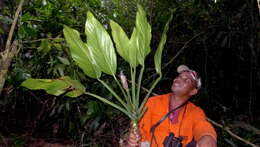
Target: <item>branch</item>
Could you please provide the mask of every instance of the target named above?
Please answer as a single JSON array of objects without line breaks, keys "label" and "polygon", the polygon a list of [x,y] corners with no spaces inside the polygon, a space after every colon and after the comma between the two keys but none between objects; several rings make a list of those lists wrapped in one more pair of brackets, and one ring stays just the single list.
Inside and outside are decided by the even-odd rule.
[{"label": "branch", "polygon": [[186,42],[185,43],[183,46],[171,60],[162,67],[162,69],[163,69],[173,62],[175,59],[176,58],[180,55],[178,54],[181,54],[190,42],[205,32],[204,30],[203,32],[201,32],[192,37],[191,39]]},{"label": "branch", "polygon": [[23,2],[24,4],[24,0],[21,0],[19,4],[18,9],[16,11],[13,23],[12,24],[11,28],[9,32],[8,37],[6,44],[5,50],[9,50],[10,48],[12,37],[16,26],[18,19],[20,11],[21,13]]},{"label": "branch", "polygon": [[202,34],[206,33],[207,31],[213,28],[220,27],[217,25],[213,25],[207,28],[203,31],[197,34],[190,39],[191,40],[186,41],[182,48],[178,51],[176,55],[167,63],[164,65],[162,69],[164,69],[166,67],[175,60],[175,57],[176,59],[179,55],[180,54],[182,53],[185,48],[186,48],[189,43]]},{"label": "branch", "polygon": [[231,131],[230,130],[229,128],[222,125],[208,118],[207,119],[207,120],[216,126],[221,128],[231,135],[233,137],[249,145],[253,147],[258,147],[258,146],[254,144],[249,141],[242,138],[235,134]]},{"label": "branch", "polygon": [[43,38],[34,40],[24,41],[22,42],[25,43],[31,43],[40,42],[40,41],[48,39],[49,40],[62,39],[64,38],[59,38],[60,36],[59,34],[57,37],[53,38]]},{"label": "branch", "polygon": [[[204,31],[202,32],[201,32],[192,37],[190,40],[186,41],[182,48],[178,51],[176,55],[172,58],[171,59],[169,62],[164,65],[163,64],[162,70],[168,66],[170,64],[183,52],[186,47],[187,49],[187,45],[193,40],[202,34],[206,32]],[[156,74],[157,73],[153,74],[146,79],[147,80],[148,80],[156,75]]]},{"label": "branch", "polygon": [[260,130],[257,128],[256,128],[253,126],[244,122],[240,122],[236,121],[237,122],[233,122],[235,123],[231,126],[238,127],[244,129],[248,131],[250,131],[255,134],[258,135],[260,135]]},{"label": "branch", "polygon": [[11,28],[8,34],[8,38],[6,43],[5,50],[2,52],[0,52],[0,95],[1,95],[3,87],[4,87],[6,75],[7,75],[8,69],[11,63],[12,58],[17,54],[17,47],[18,43],[15,39],[15,42],[14,40],[11,46],[12,37],[16,26],[18,19],[20,11],[21,13],[23,2],[24,4],[24,0],[21,0],[15,14],[14,20],[13,20]]},{"label": "branch", "polygon": [[[141,89],[146,92],[148,93],[150,91],[148,89],[142,86],[141,85]],[[154,93],[150,93],[154,96],[155,96],[159,94]],[[128,79],[126,80],[130,83],[132,83],[130,79],[129,81]],[[138,85],[136,84],[135,84],[136,86]]]}]

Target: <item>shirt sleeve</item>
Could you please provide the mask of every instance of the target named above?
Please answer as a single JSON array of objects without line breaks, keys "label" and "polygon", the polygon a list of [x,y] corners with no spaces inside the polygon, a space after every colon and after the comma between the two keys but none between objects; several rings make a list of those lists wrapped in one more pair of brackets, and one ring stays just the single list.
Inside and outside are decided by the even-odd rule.
[{"label": "shirt sleeve", "polygon": [[151,122],[152,124],[151,120],[152,112],[151,113],[152,109],[152,104],[150,100],[150,98],[149,98],[145,105],[146,109],[146,111],[143,116],[139,122],[139,128],[141,136],[141,140],[142,142],[147,141],[149,142],[151,138],[150,130],[151,126]]},{"label": "shirt sleeve", "polygon": [[194,118],[193,130],[194,138],[197,141],[203,136],[207,135],[212,136],[216,141],[217,139],[217,135],[214,128],[213,127],[207,120],[204,112],[202,111],[204,110],[199,109],[199,110],[196,114]]}]

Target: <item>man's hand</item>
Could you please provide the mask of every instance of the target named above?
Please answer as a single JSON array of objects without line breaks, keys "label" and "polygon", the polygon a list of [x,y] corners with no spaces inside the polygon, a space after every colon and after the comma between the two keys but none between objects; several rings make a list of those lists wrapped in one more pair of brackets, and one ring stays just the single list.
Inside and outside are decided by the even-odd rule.
[{"label": "man's hand", "polygon": [[138,147],[139,145],[139,143],[141,139],[140,135],[138,133],[136,134],[132,132],[130,132],[128,136],[127,145],[127,147]]},{"label": "man's hand", "polygon": [[217,147],[215,139],[211,136],[207,135],[203,136],[197,141],[197,143],[196,147]]}]

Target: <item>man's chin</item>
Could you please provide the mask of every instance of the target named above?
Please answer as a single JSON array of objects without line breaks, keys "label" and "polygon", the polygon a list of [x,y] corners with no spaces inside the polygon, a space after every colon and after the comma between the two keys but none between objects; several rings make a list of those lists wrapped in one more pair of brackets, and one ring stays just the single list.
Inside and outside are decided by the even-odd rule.
[{"label": "man's chin", "polygon": [[173,87],[171,88],[172,92],[178,92],[179,90],[179,88],[177,87]]}]

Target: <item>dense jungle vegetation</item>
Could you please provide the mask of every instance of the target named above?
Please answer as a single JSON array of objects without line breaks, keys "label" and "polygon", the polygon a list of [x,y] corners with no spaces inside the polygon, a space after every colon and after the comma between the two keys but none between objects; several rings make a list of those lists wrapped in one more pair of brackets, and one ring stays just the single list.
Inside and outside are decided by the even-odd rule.
[{"label": "dense jungle vegetation", "polygon": [[[260,10],[257,0],[130,0],[25,0],[22,7],[11,41],[12,46],[7,43],[10,30],[15,17],[15,13],[20,2],[19,0],[0,0],[0,82],[5,84],[0,86],[0,146],[56,146],[117,146],[129,127],[129,119],[122,113],[92,97],[84,95],[75,98],[71,98],[64,95],[56,96],[49,95],[43,91],[32,91],[20,86],[22,82],[28,78],[47,78],[54,79],[66,75],[81,81],[88,90],[100,94],[113,101],[114,97],[97,81],[87,77],[71,58],[68,45],[65,41],[62,27],[66,25],[76,29],[82,33],[81,37],[87,39],[83,32],[86,19],[87,11],[91,11],[107,30],[110,34],[109,20],[114,20],[130,35],[135,24],[135,19],[138,3],[142,6],[147,13],[147,17],[152,29],[151,52],[146,59],[146,69],[144,73],[144,78],[142,95],[146,94],[146,88],[151,86],[152,82],[156,77],[153,61],[153,56],[161,37],[164,26],[171,14],[173,18],[170,23],[165,46],[162,56],[162,79],[153,91],[153,94],[169,93],[172,80],[177,74],[176,69],[178,65],[185,64],[199,72],[202,78],[202,88],[197,96],[191,98],[193,102],[203,108],[209,119],[213,124],[218,134],[218,146],[222,147],[229,146],[236,147],[260,145],[260,111],[259,107],[260,73],[259,61],[260,53]],[[118,57],[118,71],[128,66],[122,59]],[[10,48],[14,49],[13,56],[4,57]],[[102,78],[109,81],[110,77],[102,74]],[[110,86],[117,85],[111,81]]]}]

